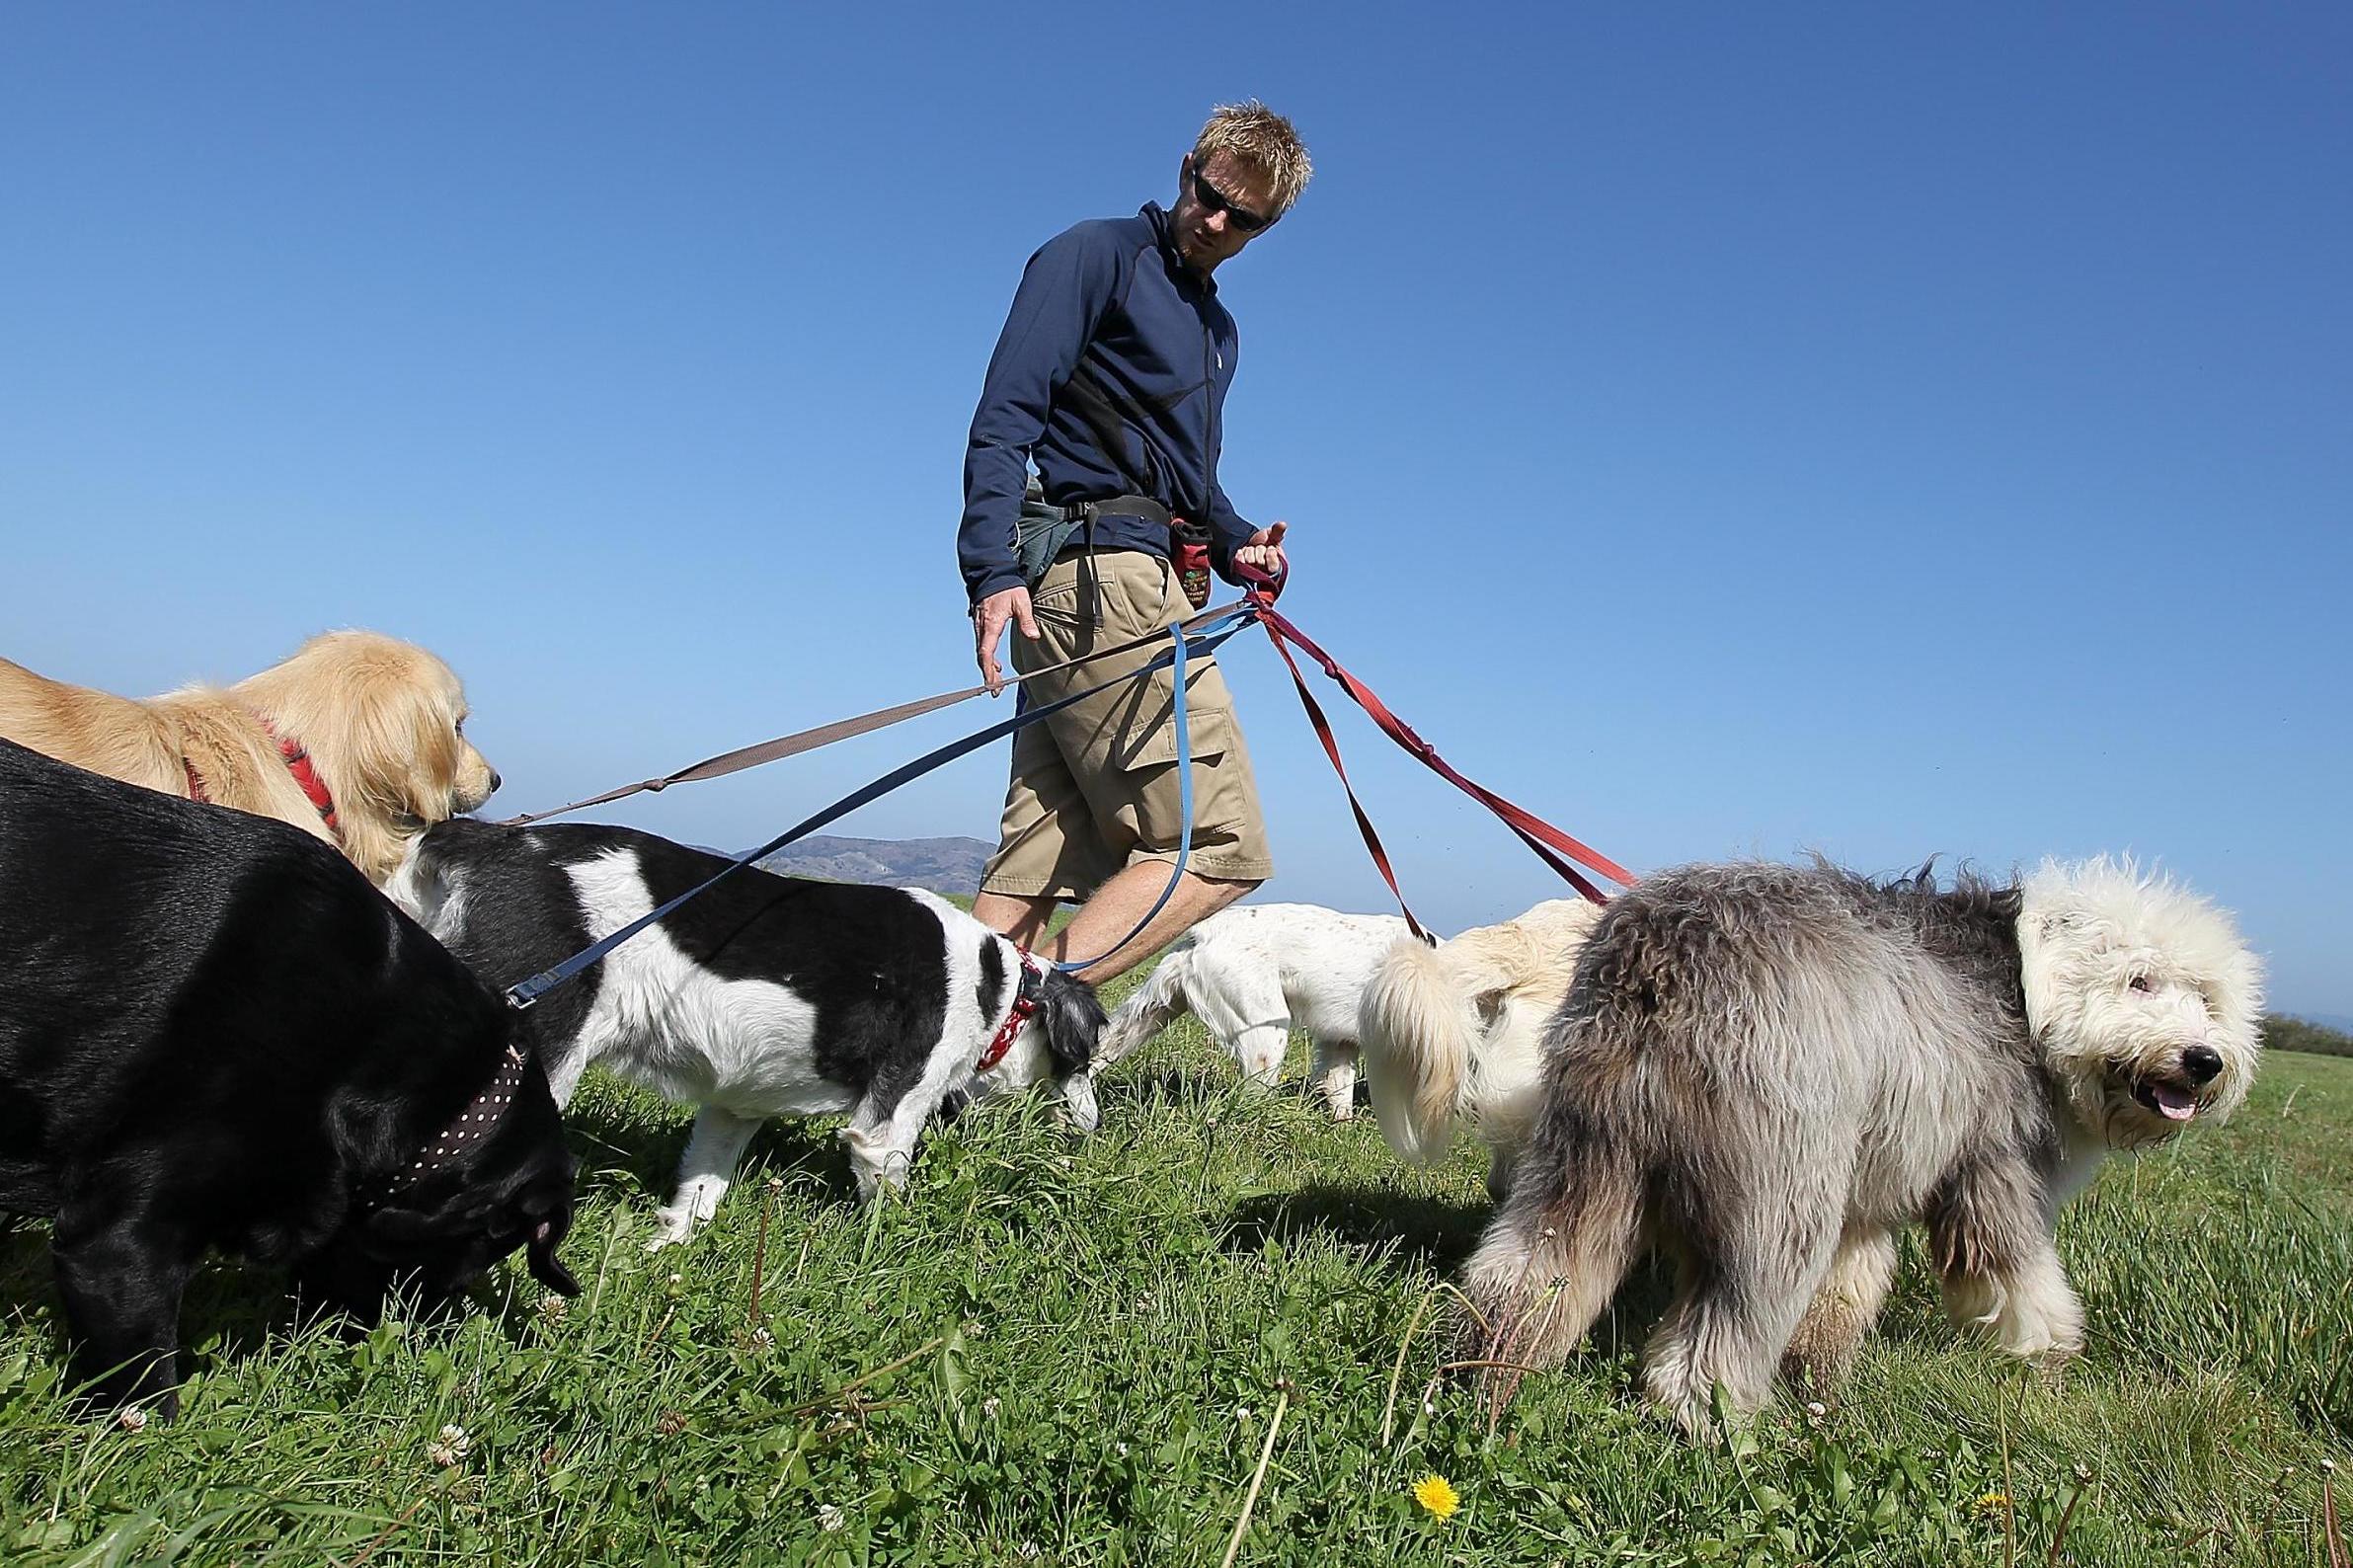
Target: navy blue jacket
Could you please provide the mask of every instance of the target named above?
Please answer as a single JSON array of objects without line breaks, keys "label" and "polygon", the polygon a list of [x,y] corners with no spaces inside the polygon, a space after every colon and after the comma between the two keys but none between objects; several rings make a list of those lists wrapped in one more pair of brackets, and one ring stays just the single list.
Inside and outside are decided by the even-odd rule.
[{"label": "navy blue jacket", "polygon": [[[1012,540],[1026,483],[1025,458],[1036,465],[1048,501],[1061,507],[1130,493],[1150,497],[1175,513],[1211,526],[1213,564],[1230,577],[1230,553],[1256,530],[1233,510],[1216,481],[1223,405],[1238,348],[1234,321],[1216,297],[1216,284],[1182,263],[1159,205],[1147,203],[1135,218],[1083,221],[1051,240],[1030,259],[990,362],[969,440],[958,556],[971,602],[1022,583]],[[1105,515],[1096,522],[1094,544],[1170,553],[1166,526],[1139,518]]]}]

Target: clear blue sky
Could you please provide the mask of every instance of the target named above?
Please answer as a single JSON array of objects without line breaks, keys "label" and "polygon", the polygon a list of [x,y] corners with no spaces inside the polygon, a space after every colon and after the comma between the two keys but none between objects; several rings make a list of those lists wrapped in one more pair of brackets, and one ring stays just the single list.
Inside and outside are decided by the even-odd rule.
[{"label": "clear blue sky", "polygon": [[[965,428],[1023,259],[1063,224],[1173,196],[1177,161],[1212,103],[1256,95],[1296,118],[1320,171],[1294,214],[1220,274],[1243,335],[1223,478],[1245,515],[1294,523],[1294,612],[1463,767],[1632,865],[1815,850],[1875,870],[1943,852],[2000,872],[2045,855],[2133,850],[2241,912],[2287,1009],[2353,1015],[2347,589],[2353,500],[2353,13],[2342,6],[1601,7],[563,6],[10,6],[0,21],[0,651],[50,674],[130,693],[246,674],[325,626],[372,625],[433,646],[466,675],[507,813],[541,807],[748,741],[972,678],[952,539]],[[1422,912],[1448,927],[1504,916],[1553,890],[1516,841],[1356,723],[1349,756]],[[1271,652],[1242,642],[1229,655],[1284,869],[1268,895],[1375,909],[1384,899]],[[620,814],[675,837],[740,846],[985,715],[981,706]],[[993,836],[1002,749],[865,811],[843,832]]]}]

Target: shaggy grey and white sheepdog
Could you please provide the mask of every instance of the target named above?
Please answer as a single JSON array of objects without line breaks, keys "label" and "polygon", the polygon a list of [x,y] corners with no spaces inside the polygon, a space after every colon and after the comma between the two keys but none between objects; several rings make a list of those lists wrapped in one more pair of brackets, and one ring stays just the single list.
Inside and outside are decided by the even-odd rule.
[{"label": "shaggy grey and white sheepdog", "polygon": [[2227,915],[2174,884],[2105,860],[2043,867],[2020,886],[1995,887],[1966,876],[1944,891],[1927,875],[1881,883],[1831,867],[1697,866],[1650,877],[1613,901],[1585,946],[1566,1000],[1548,1028],[1542,1109],[1508,1195],[1467,1270],[1497,1362],[1554,1366],[1579,1343],[1646,1243],[1663,1247],[1679,1268],[1678,1294],[1646,1350],[1647,1392],[1689,1431],[1707,1427],[1717,1384],[1738,1412],[1766,1400],[1776,1365],[1825,1382],[1842,1374],[1877,1314],[1896,1261],[1896,1227],[1922,1219],[1952,1315],[1988,1327],[2010,1354],[2055,1362],[2080,1347],[2083,1315],[2054,1247],[2055,1213],[2113,1149],[2136,1148],[2232,1110],[2248,1091],[2258,1055],[2260,970]]}]

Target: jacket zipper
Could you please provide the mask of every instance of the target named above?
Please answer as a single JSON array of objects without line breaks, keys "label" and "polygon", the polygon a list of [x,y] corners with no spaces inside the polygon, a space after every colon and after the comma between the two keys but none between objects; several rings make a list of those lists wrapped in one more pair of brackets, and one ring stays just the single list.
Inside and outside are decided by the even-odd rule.
[{"label": "jacket zipper", "polygon": [[[1218,402],[1216,395],[1213,360],[1216,355],[1214,321],[1205,320],[1205,370],[1204,393],[1208,403],[1207,439],[1204,451],[1204,487],[1201,493],[1201,510],[1205,513],[1210,510],[1214,484],[1214,468],[1217,442]],[[1201,520],[1207,524],[1206,514]]]}]

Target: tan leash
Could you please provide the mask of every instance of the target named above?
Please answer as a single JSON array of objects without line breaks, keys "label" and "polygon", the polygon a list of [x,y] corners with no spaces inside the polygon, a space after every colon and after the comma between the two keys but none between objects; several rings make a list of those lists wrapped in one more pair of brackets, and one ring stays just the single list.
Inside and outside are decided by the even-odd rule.
[{"label": "tan leash", "polygon": [[[622,786],[551,810],[505,820],[498,825],[523,826],[644,792],[659,792],[676,784],[709,780],[812,750],[941,710],[988,692],[985,685],[974,685],[837,721],[725,752],[665,775]],[[1170,630],[1162,629],[1011,678],[1015,684],[1076,667],[1167,640]],[[1244,606],[1240,601],[1195,613],[1180,624],[1188,634]]]}]

